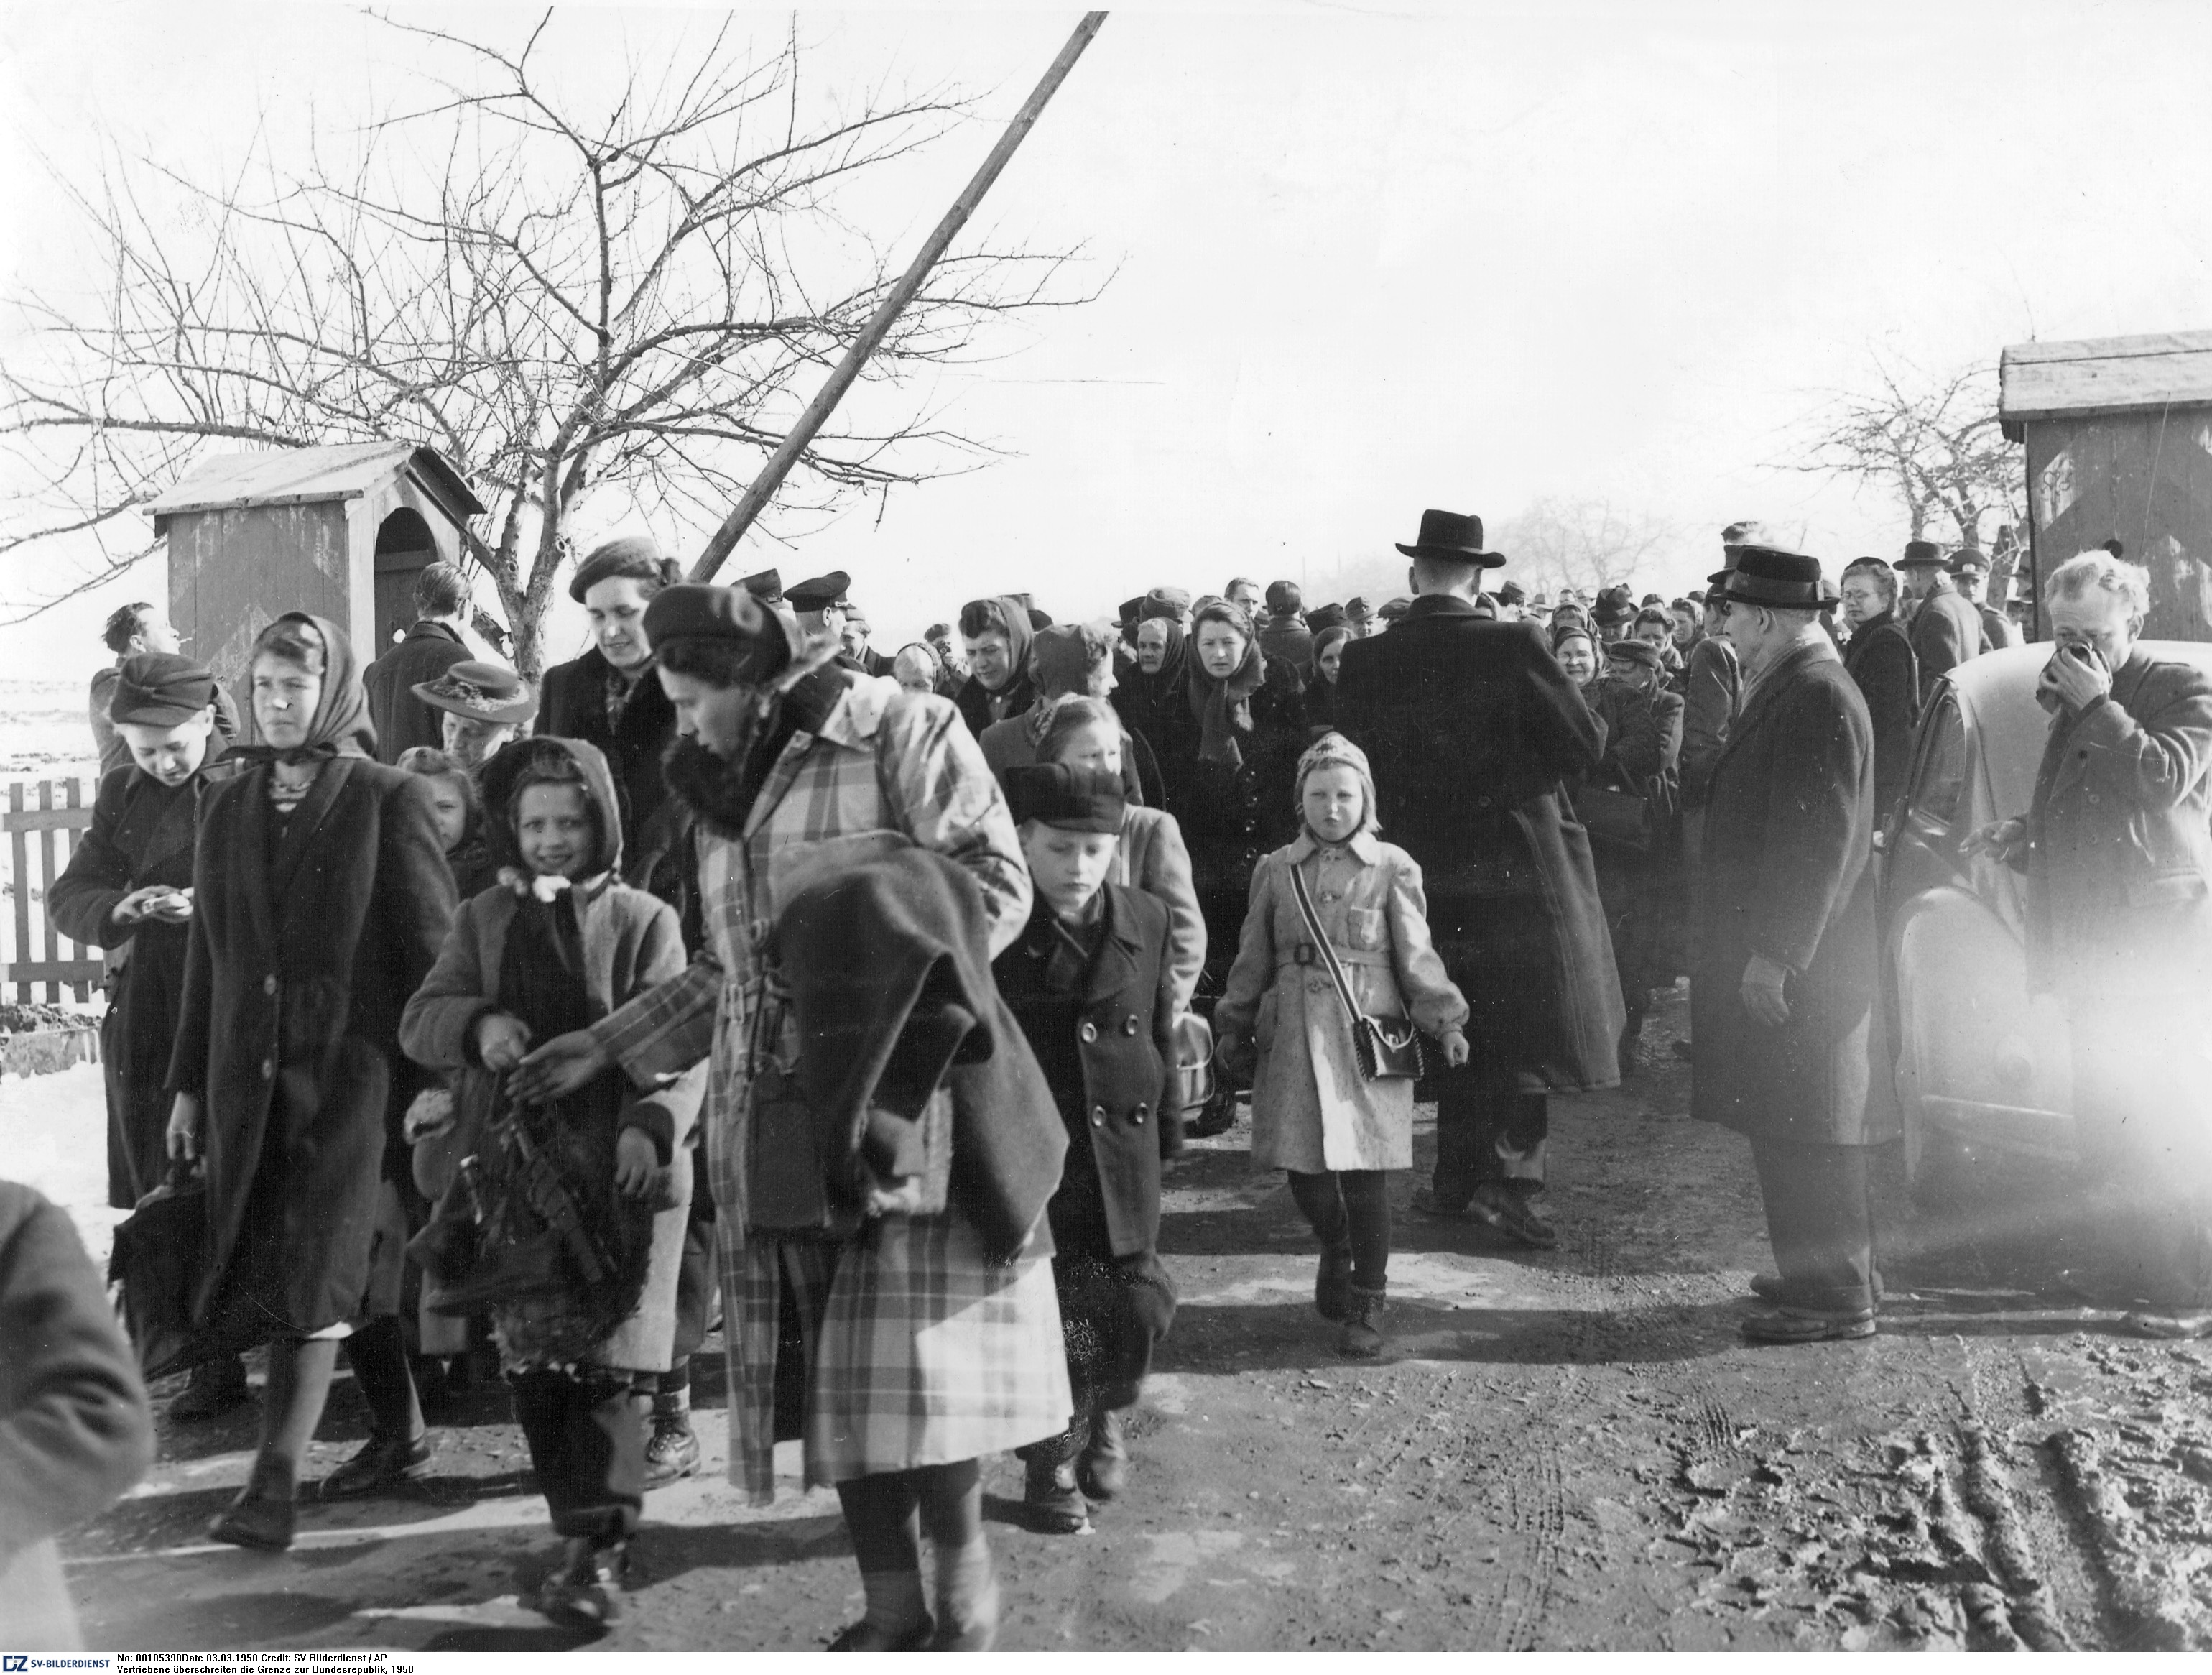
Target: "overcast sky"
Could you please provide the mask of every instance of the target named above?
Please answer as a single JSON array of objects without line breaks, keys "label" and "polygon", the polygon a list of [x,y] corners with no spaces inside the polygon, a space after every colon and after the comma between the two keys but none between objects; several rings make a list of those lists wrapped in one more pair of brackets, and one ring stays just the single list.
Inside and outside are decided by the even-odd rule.
[{"label": "overcast sky", "polygon": [[[1475,512],[1499,525],[1539,496],[1594,496],[1668,521],[1681,537],[1638,582],[1673,594],[1714,567],[1720,525],[1755,515],[1829,559],[1901,545],[1897,509],[1788,470],[1825,395],[1866,380],[1876,354],[1932,368],[1990,362],[2007,342],[2212,326],[2212,155],[2206,123],[2212,9],[2197,0],[1814,6],[1638,3],[1610,5],[1278,4],[1116,11],[988,200],[979,228],[1090,253],[1103,296],[1015,329],[998,360],[947,379],[934,393],[960,427],[1009,451],[990,469],[871,502],[790,550],[750,543],[736,564],[777,563],[787,579],[842,567],[888,649],[976,594],[1027,588],[1057,617],[1091,614],[1158,582],[1212,588],[1233,574],[1324,576],[1408,539],[1425,505]],[[5,9],[0,227],[16,283],[55,283],[55,206],[36,154],[75,168],[105,131],[188,160],[238,154],[254,121],[341,123],[405,75],[389,40],[338,7],[20,5]],[[811,76],[954,83],[984,96],[980,120],[939,148],[871,231],[903,255],[934,222],[1066,37],[1078,13],[1032,7],[949,12],[805,13]],[[0,675],[88,673],[106,609],[166,588],[155,559],[126,583],[0,636]],[[648,59],[690,21],[669,9],[598,9],[557,39],[579,66],[604,62],[611,42]],[[520,35],[533,10],[476,8],[465,27]],[[633,515],[596,505],[579,534],[618,533]],[[688,559],[705,529],[653,528]],[[786,18],[762,8],[744,17],[779,34]],[[563,618],[553,649],[565,655],[580,630]]]}]

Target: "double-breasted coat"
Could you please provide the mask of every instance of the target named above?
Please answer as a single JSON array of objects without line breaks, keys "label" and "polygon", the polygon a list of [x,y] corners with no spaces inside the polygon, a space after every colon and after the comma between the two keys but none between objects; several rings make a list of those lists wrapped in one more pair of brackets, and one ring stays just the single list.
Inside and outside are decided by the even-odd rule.
[{"label": "double-breasted coat", "polygon": [[190,926],[149,919],[118,925],[113,911],[131,891],[161,885],[182,890],[191,886],[200,806],[210,785],[228,771],[217,734],[199,771],[173,788],[128,764],[103,777],[95,801],[92,825],[49,894],[48,909],[55,925],[71,940],[111,951],[129,950],[115,971],[109,1005],[100,1030],[108,1113],[109,1206],[128,1209],[159,1184],[167,1170],[167,1078],[182,997]]},{"label": "double-breasted coat", "polygon": [[1878,828],[1895,808],[1904,789],[1920,706],[1918,667],[1909,634],[1893,611],[1886,610],[1854,630],[1844,650],[1844,666],[1859,689],[1869,711],[1874,747],[1875,819]]},{"label": "double-breasted coat", "polygon": [[1456,595],[1420,595],[1385,636],[1346,643],[1339,671],[1339,727],[1369,755],[1376,786],[1380,830],[1420,863],[1428,893],[1430,925],[1437,951],[1472,1009],[1468,1031],[1479,1052],[1504,1056],[1527,1093],[1617,1085],[1617,1040],[1626,1020],[1622,996],[1587,832],[1561,795],[1562,780],[1593,772],[1603,752],[1600,728],[1534,622],[1493,622]]},{"label": "double-breasted coat", "polygon": [[387,1111],[402,1010],[434,961],[456,906],[426,780],[357,755],[328,758],[282,830],[268,795],[272,766],[258,764],[208,793],[194,871],[195,905],[169,1089],[200,1095],[209,1204],[210,1262],[197,1304],[203,1319],[252,1318],[263,1336],[301,1337],[360,1318],[366,1294],[387,1141]]},{"label": "double-breasted coat", "polygon": [[1256,1051],[1253,1105],[1255,1167],[1304,1172],[1410,1168],[1414,1082],[1403,1077],[1369,1081],[1358,1069],[1349,1016],[1314,947],[1291,883],[1290,868],[1302,868],[1317,915],[1364,1014],[1381,1018],[1411,1018],[1431,1037],[1464,1026],[1468,1006],[1431,944],[1421,868],[1406,851],[1362,831],[1341,844],[1321,846],[1309,833],[1263,858],[1255,874],[1249,911],[1227,990],[1216,1014],[1221,1053],[1233,1063]]},{"label": "double-breasted coat", "polygon": [[[1758,1138],[1808,1144],[1868,1145],[1894,1138],[1900,1130],[1877,990],[1875,879],[1870,863],[1874,814],[1872,734],[1864,702],[1832,647],[1822,642],[1789,651],[1751,689],[1712,777],[1698,893],[1700,928],[1692,989],[1693,1114]],[[1778,1027],[1753,1020],[1741,1001],[1741,978],[1754,953],[1786,966],[1789,1019]]]}]

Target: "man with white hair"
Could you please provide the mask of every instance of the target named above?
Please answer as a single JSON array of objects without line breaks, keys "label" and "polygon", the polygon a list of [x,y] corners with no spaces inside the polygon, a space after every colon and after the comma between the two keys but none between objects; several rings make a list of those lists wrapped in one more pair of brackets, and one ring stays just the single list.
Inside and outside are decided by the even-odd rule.
[{"label": "man with white hair", "polygon": [[2046,610],[2056,646],[2036,693],[2053,720],[2028,813],[1981,828],[1969,843],[2025,872],[2030,990],[2056,995],[2069,1016],[2077,1141],[2088,1178],[2076,1251],[2079,1286],[2098,1300],[2130,1307],[2133,1326],[2151,1337],[2198,1337],[2212,1329],[2212,1128],[2203,1055],[2212,1007],[2212,680],[2190,663],[2153,659],[2137,643],[2149,602],[2145,571],[2096,549],[2059,565],[2046,583]]}]

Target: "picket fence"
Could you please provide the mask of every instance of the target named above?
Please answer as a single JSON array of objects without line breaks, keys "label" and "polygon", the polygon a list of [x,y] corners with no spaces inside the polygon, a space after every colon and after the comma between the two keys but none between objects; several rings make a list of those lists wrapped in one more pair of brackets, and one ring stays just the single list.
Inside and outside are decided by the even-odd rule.
[{"label": "picket fence", "polygon": [[46,904],[52,885],[66,868],[71,851],[91,825],[96,783],[73,777],[59,781],[9,781],[5,813],[0,815],[0,829],[7,833],[13,911],[7,925],[10,935],[0,965],[0,997],[13,985],[15,1002],[61,1003],[65,989],[78,1003],[87,1002],[103,976],[100,949],[81,946],[62,936],[48,915]]}]

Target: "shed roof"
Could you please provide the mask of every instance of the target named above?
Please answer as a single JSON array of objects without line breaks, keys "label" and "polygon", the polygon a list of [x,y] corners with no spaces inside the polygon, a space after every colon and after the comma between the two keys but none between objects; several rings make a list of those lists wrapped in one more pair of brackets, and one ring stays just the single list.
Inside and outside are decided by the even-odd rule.
[{"label": "shed roof", "polygon": [[1999,414],[2008,438],[2021,440],[2020,427],[2026,420],[2154,408],[2212,405],[2212,332],[2201,331],[2099,339],[2028,343],[2007,346],[2001,354]]},{"label": "shed roof", "polygon": [[434,448],[397,440],[210,456],[198,460],[169,490],[146,504],[159,532],[169,517],[185,513],[249,506],[301,504],[360,497],[395,473],[406,472],[457,525],[485,510],[464,475]]}]

